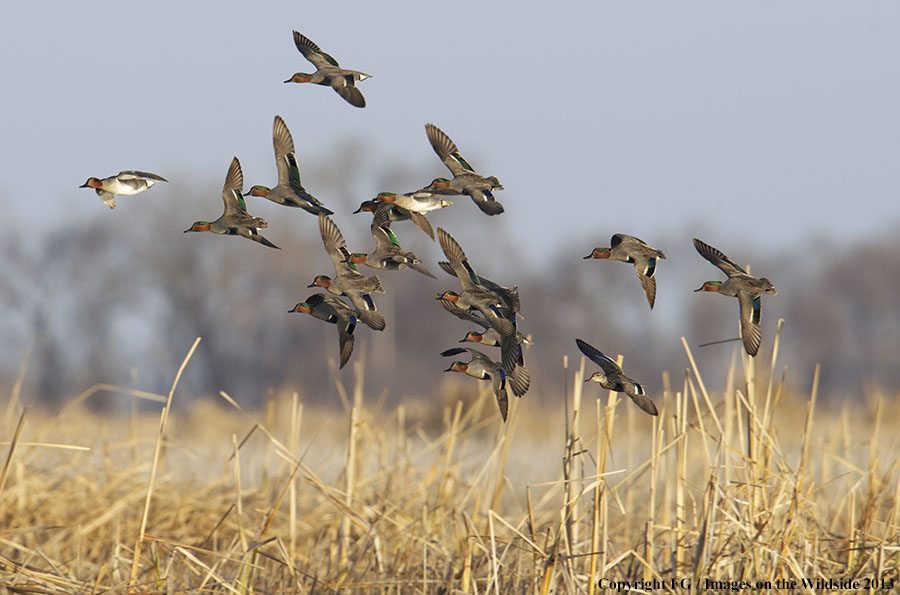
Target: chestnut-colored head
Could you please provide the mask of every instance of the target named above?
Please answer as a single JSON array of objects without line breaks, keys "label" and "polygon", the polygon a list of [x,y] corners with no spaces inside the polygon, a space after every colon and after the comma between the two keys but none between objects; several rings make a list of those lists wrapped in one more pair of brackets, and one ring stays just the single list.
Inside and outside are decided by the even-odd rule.
[{"label": "chestnut-colored head", "polygon": [[91,177],[82,185],[78,188],[100,188],[102,185],[102,181],[95,177]]},{"label": "chestnut-colored head", "polygon": [[443,178],[435,178],[431,183],[430,187],[435,188],[441,189],[445,189],[449,188],[451,184],[450,180]]},{"label": "chestnut-colored head", "polygon": [[721,281],[706,281],[702,286],[694,291],[695,292],[705,291],[716,292],[720,290],[722,283]]},{"label": "chestnut-colored head", "polygon": [[247,194],[249,195],[261,197],[267,197],[271,189],[262,185],[253,185]]},{"label": "chestnut-colored head", "polygon": [[288,313],[305,313],[309,314],[312,312],[312,308],[307,302],[301,302],[296,304],[294,308],[288,311]]},{"label": "chestnut-colored head", "polygon": [[325,275],[317,275],[312,282],[308,287],[319,287],[326,288],[330,287],[332,283],[332,279]]},{"label": "chestnut-colored head", "polygon": [[584,257],[584,259],[608,259],[610,256],[610,248],[606,247],[598,247],[593,249],[592,253]]},{"label": "chestnut-colored head", "polygon": [[190,228],[184,231],[184,233],[193,232],[197,232],[210,231],[211,227],[211,223],[204,221],[199,221],[192,224]]},{"label": "chestnut-colored head", "polygon": [[311,81],[311,74],[299,72],[294,74],[288,79],[283,82],[285,83],[306,83]]},{"label": "chestnut-colored head", "polygon": [[483,343],[483,333],[479,333],[474,331],[469,331],[465,337],[459,342],[464,342]]},{"label": "chestnut-colored head", "polygon": [[376,200],[366,200],[361,203],[359,207],[354,213],[355,214],[362,212],[374,212],[376,209],[378,204]]},{"label": "chestnut-colored head", "polygon": [[466,373],[468,368],[468,364],[458,361],[454,361],[447,370],[446,368],[445,372],[455,372]]}]

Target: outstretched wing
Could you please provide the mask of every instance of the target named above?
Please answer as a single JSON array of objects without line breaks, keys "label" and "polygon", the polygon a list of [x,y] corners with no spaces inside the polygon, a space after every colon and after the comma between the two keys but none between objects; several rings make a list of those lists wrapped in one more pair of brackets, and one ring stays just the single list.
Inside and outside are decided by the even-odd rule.
[{"label": "outstretched wing", "polygon": [[459,153],[458,148],[448,135],[432,124],[428,123],[426,126],[426,133],[431,144],[435,152],[455,177],[456,176],[465,173],[474,173],[475,171]]},{"label": "outstretched wing", "polygon": [[591,345],[580,339],[576,339],[576,344],[581,352],[599,366],[608,377],[615,377],[616,374],[622,374],[622,370],[616,362],[601,352]]},{"label": "outstretched wing", "polygon": [[745,270],[729,258],[721,251],[705,243],[697,238],[693,238],[693,243],[698,253],[711,263],[717,267],[730,277],[740,274],[746,274]]},{"label": "outstretched wing", "polygon": [[222,198],[224,202],[226,215],[240,213],[246,213],[246,206],[242,195],[243,177],[240,163],[237,157],[234,157],[229,167],[223,188]]},{"label": "outstretched wing", "polygon": [[441,298],[437,300],[448,312],[461,319],[475,323],[485,329],[490,328],[490,324],[480,316],[468,310],[465,310],[455,305],[455,303],[444,298]]},{"label": "outstretched wing", "polygon": [[340,357],[340,368],[343,368],[352,354],[355,342],[354,332],[357,322],[356,314],[348,312],[339,317],[337,324],[339,333]]},{"label": "outstretched wing", "polygon": [[115,200],[115,195],[100,188],[95,188],[96,193],[101,199],[110,209],[114,209],[116,205]]},{"label": "outstretched wing", "polygon": [[420,213],[412,212],[407,211],[410,217],[410,220],[433,240],[434,240],[434,230],[430,223],[427,219],[424,214]]},{"label": "outstretched wing", "polygon": [[345,241],[337,225],[327,215],[319,214],[319,228],[325,249],[331,259],[337,274],[351,274],[355,272],[348,265],[345,261],[349,256]]},{"label": "outstretched wing", "polygon": [[119,172],[118,176],[121,177],[129,176],[139,178],[151,179],[159,181],[168,182],[168,180],[158,175],[149,172],[145,172],[136,170],[127,170]]},{"label": "outstretched wing", "polygon": [[752,356],[756,356],[761,343],[761,297],[757,295],[754,299],[748,294],[744,292],[739,292],[738,297],[740,305],[740,317],[741,335],[743,343],[748,354]]},{"label": "outstretched wing", "polygon": [[635,260],[635,271],[638,277],[651,309],[652,309],[655,303],[657,289],[654,275],[656,266],[656,258],[643,259],[642,257]]},{"label": "outstretched wing", "polygon": [[610,248],[614,249],[623,243],[627,246],[630,244],[635,245],[648,246],[644,241],[637,237],[626,234],[616,233],[611,237],[610,244]]},{"label": "outstretched wing", "polygon": [[527,393],[530,387],[530,376],[526,367],[522,365],[516,365],[512,373],[508,376],[510,387],[516,396],[520,397]]},{"label": "outstretched wing", "polygon": [[284,187],[290,187],[292,177],[295,177],[299,184],[300,176],[294,155],[294,144],[290,131],[281,117],[276,114],[273,127],[273,143],[277,169],[278,171],[278,185]]},{"label": "outstretched wing", "polygon": [[339,65],[335,59],[320,49],[319,46],[303,35],[295,30],[293,34],[294,41],[297,48],[303,56],[318,68],[338,67]]},{"label": "outstretched wing", "polygon": [[468,348],[455,347],[442,351],[440,355],[446,357],[456,355],[467,352],[472,355],[473,350]]},{"label": "outstretched wing", "polygon": [[438,237],[442,250],[449,261],[450,265],[464,290],[480,285],[480,280],[478,276],[468,263],[465,253],[456,240],[442,228],[438,228]]},{"label": "outstretched wing", "polygon": [[482,212],[491,216],[503,213],[505,210],[502,204],[495,199],[490,191],[472,190],[469,195]]},{"label": "outstretched wing", "polygon": [[643,393],[643,389],[639,384],[635,383],[635,386],[640,389],[639,391],[634,394],[629,394],[629,396],[633,401],[637,405],[644,411],[649,414],[654,416],[658,416],[658,411],[653,401]]},{"label": "outstretched wing", "polygon": [[351,75],[349,78],[352,80],[346,82],[346,84],[333,84],[332,86],[337,93],[350,104],[359,108],[364,108],[366,105],[365,99],[362,93],[355,85]]},{"label": "outstretched wing", "polygon": [[499,369],[491,374],[492,389],[497,401],[502,420],[506,422],[508,417],[509,401],[508,394],[506,390],[506,374]]}]

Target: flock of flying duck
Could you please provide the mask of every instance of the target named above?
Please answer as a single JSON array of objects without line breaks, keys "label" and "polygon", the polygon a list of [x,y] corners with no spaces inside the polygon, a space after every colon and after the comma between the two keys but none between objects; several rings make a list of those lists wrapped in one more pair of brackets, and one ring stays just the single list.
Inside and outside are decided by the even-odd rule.
[{"label": "flock of flying duck", "polygon": [[[383,331],[387,325],[372,296],[385,291],[377,274],[367,277],[359,271],[358,264],[382,271],[409,269],[436,279],[413,252],[403,250],[391,224],[409,220],[433,240],[436,234],[426,214],[452,205],[445,195],[468,195],[487,216],[505,212],[493,193],[504,188],[496,177],[479,175],[461,155],[452,139],[433,124],[426,124],[426,135],[433,149],[452,174],[452,178],[438,177],[422,189],[402,194],[381,191],[374,199],[364,201],[354,213],[372,213],[370,229],[376,245],[372,252],[350,252],[330,210],[303,188],[291,133],[280,115],[274,116],[273,143],[278,177],[276,186],[254,185],[244,194],[241,164],[235,156],[227,171],[222,194],[224,213],[214,221],[197,221],[184,231],[237,235],[271,248],[280,249],[259,233],[269,226],[265,219],[248,214],[245,196],[261,197],[285,206],[300,208],[316,216],[325,251],[332,261],[334,276],[316,275],[309,287],[320,287],[329,293],[315,293],[288,311],[308,314],[338,328],[341,368],[353,354],[356,327],[360,321],[374,331]],[[445,229],[437,228],[437,238],[446,259],[437,265],[460,283],[460,291],[446,290],[435,298],[448,313],[480,327],[480,331],[469,331],[462,341],[500,348],[499,361],[477,349],[457,347],[441,352],[446,357],[469,353],[470,361],[454,361],[446,370],[490,381],[504,422],[508,418],[508,390],[520,397],[529,390],[530,377],[524,361],[523,345],[531,342],[518,328],[520,304],[518,286],[505,287],[477,274],[459,243]],[[707,281],[695,291],[712,291],[739,299],[741,335],[747,354],[756,356],[761,342],[761,295],[777,293],[767,278],[755,278],[717,249],[695,238],[693,242],[698,253],[728,276],[725,281]],[[292,33],[297,50],[317,68],[314,73],[295,72],[285,83],[312,83],[331,87],[352,106],[365,108],[365,99],[356,85],[372,75],[340,67],[337,61],[296,30]],[[632,263],[652,310],[656,297],[655,273],[658,261],[666,258],[665,253],[628,234],[614,234],[608,247],[597,247],[584,259],[608,259]],[[628,377],[616,362],[580,338],[575,340],[579,350],[601,368],[586,381],[599,383],[603,388],[627,394],[642,410],[653,416],[659,413],[641,384]],[[105,178],[90,177],[81,187],[93,188],[106,205],[115,209],[115,196],[135,195],[167,179],[149,172],[130,170]]]}]

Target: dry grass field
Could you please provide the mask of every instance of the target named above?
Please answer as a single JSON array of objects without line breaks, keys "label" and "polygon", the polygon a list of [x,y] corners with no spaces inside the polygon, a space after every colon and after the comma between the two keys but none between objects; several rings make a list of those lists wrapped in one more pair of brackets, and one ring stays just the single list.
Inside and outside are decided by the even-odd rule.
[{"label": "dry grass field", "polygon": [[[6,389],[0,418],[0,593],[291,593],[296,592],[465,593],[738,592],[881,592],[899,589],[900,539],[899,403],[891,396],[868,394],[836,410],[817,404],[816,395],[786,394],[781,371],[737,356],[724,386],[705,386],[697,366],[654,396],[661,416],[647,417],[626,399],[583,383],[593,364],[570,361],[558,397],[530,394],[512,404],[509,423],[501,424],[489,388],[470,382],[451,384],[442,396],[392,407],[364,392],[363,366],[355,361],[355,386],[339,386],[344,408],[312,409],[296,394],[273,396],[260,411],[246,409],[238,398],[223,394],[190,405],[178,403],[177,377],[170,395],[156,395],[101,385],[79,395],[57,413],[22,407],[21,382]],[[133,407],[132,415],[99,415],[85,405],[101,389]]]}]

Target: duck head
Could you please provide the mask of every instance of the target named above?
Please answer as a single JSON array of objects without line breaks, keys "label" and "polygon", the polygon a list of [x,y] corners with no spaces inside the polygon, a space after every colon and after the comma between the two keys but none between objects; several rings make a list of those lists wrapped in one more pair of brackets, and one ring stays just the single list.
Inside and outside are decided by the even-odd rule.
[{"label": "duck head", "polygon": [[586,259],[608,259],[610,256],[610,248],[606,247],[597,247],[588,255],[583,258]]},{"label": "duck head", "polygon": [[718,292],[722,284],[722,281],[705,281],[703,285],[694,291],[695,292],[705,291],[714,292]]},{"label": "duck head", "polygon": [[444,372],[455,372],[466,373],[468,369],[468,364],[458,361],[454,361],[448,369],[444,370]]},{"label": "duck head", "polygon": [[385,203],[392,203],[396,202],[397,198],[397,194],[390,192],[381,192],[376,196],[375,201]]},{"label": "duck head", "polygon": [[182,233],[197,232],[210,231],[211,226],[211,222],[203,221],[198,221],[193,223],[191,227]]},{"label": "duck head", "polygon": [[270,193],[270,188],[263,185],[253,185],[250,189],[244,196],[250,195],[254,196],[265,197]]},{"label": "duck head", "polygon": [[464,342],[483,343],[483,333],[479,333],[474,331],[469,331],[467,334],[460,342]]},{"label": "duck head", "polygon": [[312,311],[312,307],[308,303],[304,302],[299,302],[301,303],[297,303],[293,309],[286,311],[289,313],[305,313],[310,314]]},{"label": "duck head", "polygon": [[367,259],[367,254],[363,253],[351,253],[345,262],[352,264],[358,264],[365,263]]},{"label": "duck head", "polygon": [[85,183],[78,188],[100,188],[102,185],[101,181],[95,177],[89,177]]},{"label": "duck head", "polygon": [[595,382],[600,384],[605,387],[607,382],[607,377],[603,371],[598,371],[594,373],[584,382]]},{"label": "duck head", "polygon": [[446,189],[450,187],[451,183],[447,178],[440,177],[434,179],[431,183],[428,188],[433,189],[435,188],[440,189]]},{"label": "duck head", "polygon": [[312,76],[307,73],[299,72],[294,74],[288,79],[283,82],[285,83],[306,83],[311,81]]},{"label": "duck head", "polygon": [[454,304],[458,302],[461,296],[457,293],[449,290],[437,295],[435,299],[439,300],[443,299],[454,303]]},{"label": "duck head", "polygon": [[306,287],[310,288],[315,287],[319,287],[326,288],[330,287],[332,283],[332,279],[325,275],[317,275],[311,284]]},{"label": "duck head", "polygon": [[371,212],[375,211],[378,203],[376,199],[368,200],[362,202],[359,207],[354,213],[355,214],[362,212]]}]

